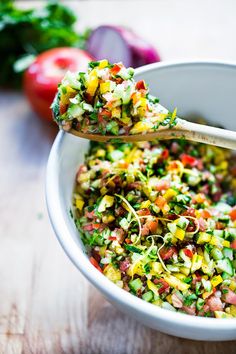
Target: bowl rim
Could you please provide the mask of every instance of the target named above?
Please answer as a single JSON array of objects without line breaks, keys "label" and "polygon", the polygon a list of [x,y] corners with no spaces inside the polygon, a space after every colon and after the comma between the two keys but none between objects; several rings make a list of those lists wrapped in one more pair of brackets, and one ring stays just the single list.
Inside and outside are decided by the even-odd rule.
[{"label": "bowl rim", "polygon": [[[220,330],[236,330],[236,319],[220,319],[192,316],[167,310],[146,302],[118,287],[97,270],[90,262],[86,254],[78,245],[72,237],[64,219],[63,212],[63,207],[60,200],[59,193],[59,173],[60,153],[66,133],[60,130],[52,146],[48,161],[46,173],[46,200],[49,217],[57,238],[65,252],[72,262],[91,283],[110,299],[115,302],[119,302],[122,306],[131,308],[134,311],[155,321],[171,322],[172,326],[182,326],[185,322],[191,329]],[[194,60],[192,61],[170,61],[151,64],[135,69],[135,74],[140,74],[163,68],[186,66],[216,66],[236,69],[236,63],[223,61],[209,60],[202,60],[198,61]]]}]

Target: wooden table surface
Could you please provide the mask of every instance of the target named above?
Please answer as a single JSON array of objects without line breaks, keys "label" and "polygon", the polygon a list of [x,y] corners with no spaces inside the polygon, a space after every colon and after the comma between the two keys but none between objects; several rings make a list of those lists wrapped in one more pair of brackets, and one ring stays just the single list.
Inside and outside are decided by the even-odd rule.
[{"label": "wooden table surface", "polygon": [[[189,353],[235,353],[235,342],[221,343],[198,342],[172,337],[147,328],[114,308],[88,283],[70,262],[59,245],[50,225],[46,209],[44,191],[45,168],[50,148],[57,132],[56,127],[42,123],[31,111],[22,95],[18,93],[0,91],[0,179],[0,236],[1,240],[0,255],[0,354],[23,353],[52,354],[69,353],[98,354],[139,354],[172,353],[176,354]],[[159,48],[163,60],[207,58],[236,60],[236,46],[235,42],[236,24],[235,20],[236,4],[234,0],[217,1],[159,0],[154,2],[150,1],[93,1],[73,2],[72,5],[80,16],[79,27],[92,26],[106,22],[129,25]],[[28,6],[36,1],[27,1]]]}]

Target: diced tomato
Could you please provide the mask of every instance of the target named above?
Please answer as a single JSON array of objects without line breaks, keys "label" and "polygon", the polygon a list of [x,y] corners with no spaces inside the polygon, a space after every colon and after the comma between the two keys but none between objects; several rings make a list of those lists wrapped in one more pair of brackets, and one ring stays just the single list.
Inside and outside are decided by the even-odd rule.
[{"label": "diced tomato", "polygon": [[190,208],[187,209],[183,214],[183,216],[187,216],[196,217],[196,213],[195,209],[190,207]]},{"label": "diced tomato", "polygon": [[154,234],[156,232],[158,225],[158,220],[150,220],[146,222],[146,224],[148,228],[151,232],[152,233]]},{"label": "diced tomato", "polygon": [[217,220],[215,227],[217,230],[223,230],[225,227],[226,226],[222,223],[218,221]]},{"label": "diced tomato", "polygon": [[121,66],[117,64],[113,64],[115,65],[110,69],[110,73],[113,75],[117,75],[120,70],[121,70]]},{"label": "diced tomato", "polygon": [[92,224],[93,228],[94,229],[99,229],[102,225],[99,223],[94,223]]},{"label": "diced tomato", "polygon": [[166,260],[170,259],[173,255],[177,253],[177,251],[175,247],[174,246],[170,246],[170,247],[165,246],[158,252],[160,253],[160,257],[164,260]]},{"label": "diced tomato", "polygon": [[158,196],[156,200],[155,199],[155,204],[161,209],[164,207],[167,202],[165,198],[161,196]]},{"label": "diced tomato", "polygon": [[123,272],[124,272],[128,269],[130,265],[130,261],[128,260],[123,260],[125,261],[121,261],[119,267],[119,269]]},{"label": "diced tomato", "polygon": [[169,290],[169,284],[163,279],[154,279],[154,283],[157,284],[162,284],[162,286],[158,289],[158,293],[161,294],[168,290]]},{"label": "diced tomato", "polygon": [[161,179],[163,180],[158,181],[155,187],[156,190],[158,191],[167,190],[170,186],[170,182],[167,180]]},{"label": "diced tomato", "polygon": [[67,105],[62,103],[60,100],[59,107],[60,115],[64,114],[65,113],[67,109]]},{"label": "diced tomato", "polygon": [[112,241],[118,239],[114,236],[109,236],[108,239]]},{"label": "diced tomato", "polygon": [[234,207],[229,214],[230,217],[232,221],[235,221],[236,219],[236,207]]},{"label": "diced tomato", "polygon": [[201,213],[202,218],[206,219],[211,217],[211,213],[206,209],[203,209]]},{"label": "diced tomato", "polygon": [[206,230],[207,224],[205,220],[201,217],[198,219],[199,226],[199,230],[203,232],[204,231]]},{"label": "diced tomato", "polygon": [[109,119],[111,117],[111,113],[110,111],[106,109],[102,109],[98,114],[98,121],[101,123],[105,122],[104,121],[104,119]]},{"label": "diced tomato", "polygon": [[89,259],[91,263],[96,269],[102,273],[102,270],[98,263],[94,257],[90,257],[90,259]]},{"label": "diced tomato", "polygon": [[236,239],[234,240],[233,240],[230,246],[231,248],[236,249]]},{"label": "diced tomato", "polygon": [[185,255],[190,258],[194,257],[193,256],[193,252],[189,249],[187,248],[183,250]]},{"label": "diced tomato", "polygon": [[164,160],[168,158],[169,156],[169,150],[168,149],[164,149],[161,154],[161,156]]},{"label": "diced tomato", "polygon": [[129,244],[133,242],[129,239],[127,238],[126,237],[125,241],[128,245]]},{"label": "diced tomato", "polygon": [[135,88],[138,90],[145,90],[146,88],[144,80],[141,80],[137,82]]},{"label": "diced tomato", "polygon": [[192,167],[197,166],[198,162],[198,159],[190,155],[186,154],[181,154],[180,158],[184,166],[188,165]]},{"label": "diced tomato", "polygon": [[141,209],[137,211],[137,214],[140,216],[146,216],[151,214],[149,209],[147,208],[143,208],[145,209]]},{"label": "diced tomato", "polygon": [[87,224],[82,226],[83,230],[88,231],[93,231],[93,225],[91,224]]}]

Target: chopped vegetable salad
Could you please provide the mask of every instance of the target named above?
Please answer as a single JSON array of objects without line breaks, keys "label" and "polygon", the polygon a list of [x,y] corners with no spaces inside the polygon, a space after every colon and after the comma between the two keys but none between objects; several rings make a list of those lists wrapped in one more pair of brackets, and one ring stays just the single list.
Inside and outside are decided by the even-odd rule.
[{"label": "chopped vegetable salad", "polygon": [[89,253],[91,263],[110,280],[120,287],[146,301],[163,308],[193,315],[226,318],[236,317],[236,196],[235,192],[236,182],[236,160],[227,150],[202,144],[196,144],[180,141],[152,143],[146,142],[132,144],[124,143],[104,144],[91,142],[91,147],[84,164],[79,167],[76,177],[73,217]]},{"label": "chopped vegetable salad", "polygon": [[72,129],[85,133],[108,135],[115,135],[142,134],[166,127],[169,128],[176,125],[176,110],[172,113],[163,111],[158,103],[158,99],[150,95],[146,83],[142,80],[136,82],[133,78],[134,72],[134,68],[125,68],[122,63],[111,64],[106,60],[95,62],[90,62],[89,67],[87,72],[74,73],[68,72],[62,81],[58,89],[58,93],[52,106],[54,118],[62,129],[68,131]]}]

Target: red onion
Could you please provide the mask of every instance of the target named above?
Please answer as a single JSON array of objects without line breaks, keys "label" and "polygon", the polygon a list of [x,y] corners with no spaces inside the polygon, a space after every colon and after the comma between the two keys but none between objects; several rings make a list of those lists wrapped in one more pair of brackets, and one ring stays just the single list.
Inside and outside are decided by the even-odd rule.
[{"label": "red onion", "polygon": [[87,42],[87,48],[88,52],[98,60],[104,59],[108,59],[112,63],[121,61],[126,66],[138,67],[147,64],[160,61],[160,57],[155,48],[134,33],[130,30],[121,26],[104,25],[97,28],[93,30]]}]

